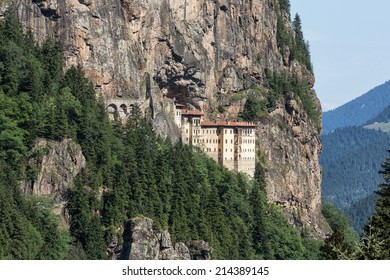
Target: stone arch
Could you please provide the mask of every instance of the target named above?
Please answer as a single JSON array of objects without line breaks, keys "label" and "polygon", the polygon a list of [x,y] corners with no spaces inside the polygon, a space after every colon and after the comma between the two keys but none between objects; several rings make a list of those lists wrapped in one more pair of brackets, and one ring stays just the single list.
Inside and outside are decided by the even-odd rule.
[{"label": "stone arch", "polygon": [[121,104],[120,106],[120,110],[119,113],[121,118],[124,118],[129,114],[127,106],[125,104]]},{"label": "stone arch", "polygon": [[109,116],[110,119],[113,120],[115,119],[115,115],[117,114],[118,110],[117,106],[114,104],[109,104],[107,107],[108,112]]}]

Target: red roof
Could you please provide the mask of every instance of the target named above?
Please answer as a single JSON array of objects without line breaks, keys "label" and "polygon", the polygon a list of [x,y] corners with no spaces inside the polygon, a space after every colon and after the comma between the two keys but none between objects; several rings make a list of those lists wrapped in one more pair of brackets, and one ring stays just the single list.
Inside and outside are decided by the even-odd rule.
[{"label": "red roof", "polygon": [[202,112],[198,111],[191,111],[186,109],[182,109],[182,115],[187,115],[196,116],[200,116],[205,115]]},{"label": "red roof", "polygon": [[253,123],[249,122],[201,122],[201,126],[218,127],[256,127],[257,125]]}]

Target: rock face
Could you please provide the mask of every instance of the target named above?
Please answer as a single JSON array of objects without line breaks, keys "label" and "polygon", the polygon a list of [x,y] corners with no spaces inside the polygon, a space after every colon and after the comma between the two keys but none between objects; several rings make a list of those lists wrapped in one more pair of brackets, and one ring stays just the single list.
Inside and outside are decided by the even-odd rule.
[{"label": "rock face", "polygon": [[321,146],[320,137],[317,131],[313,130],[313,124],[302,111],[295,100],[287,98],[284,104],[281,104],[260,122],[258,133],[259,140],[258,152],[267,164],[266,181],[267,179],[267,193],[268,199],[283,207],[286,211],[289,221],[300,229],[304,235],[325,238],[328,228],[324,221],[319,208],[321,201],[321,167],[319,163],[319,154],[321,150]]},{"label": "rock face", "polygon": [[94,83],[98,92],[106,98],[121,97],[152,98],[152,105],[158,108],[162,95],[176,96],[182,101],[199,108],[207,109],[216,105],[218,97],[215,93],[225,93],[241,91],[251,83],[263,77],[265,68],[282,68],[282,59],[277,55],[276,28],[277,23],[273,0],[236,1],[186,0],[181,1],[161,0],[91,0],[87,1],[75,0],[18,0],[17,5],[17,13],[26,29],[31,30],[39,42],[49,36],[60,40],[65,46],[67,66],[80,64]]},{"label": "rock face", "polygon": [[[280,54],[277,42],[277,32],[278,18],[285,21],[284,25],[291,30],[288,15],[276,16],[280,1],[272,0],[180,0],[15,0],[13,6],[24,27],[32,32],[40,42],[49,36],[61,41],[65,47],[66,67],[80,64],[94,84],[98,94],[107,99],[136,99],[155,125],[156,131],[164,135],[179,135],[172,121],[163,111],[161,102],[164,96],[174,97],[191,108],[204,111],[209,120],[234,119],[243,108],[246,100],[242,93],[257,86],[267,87],[265,69],[288,72],[299,77],[305,76],[313,86],[314,76],[298,63],[290,60],[289,51]],[[320,214],[321,180],[321,169],[317,161],[321,146],[318,129],[314,126],[295,100],[283,100],[259,125],[259,152],[267,161],[268,199],[283,206],[293,222],[315,236],[323,236],[327,233]],[[0,5],[0,18],[7,3]],[[313,93],[313,98],[318,104],[317,109],[321,110],[318,100]]]},{"label": "rock face", "polygon": [[29,194],[42,195],[50,197],[55,202],[55,213],[61,216],[64,227],[68,227],[68,216],[65,212],[65,205],[68,200],[67,194],[69,190],[73,185],[75,177],[86,164],[86,160],[81,150],[81,147],[70,139],[66,139],[61,142],[51,141],[43,139],[38,139],[32,152],[33,156],[29,163],[30,168],[29,177],[23,184],[22,188]]},{"label": "rock face", "polygon": [[32,194],[39,195],[46,195],[51,197],[54,201],[59,202],[66,200],[66,194],[73,184],[74,179],[82,168],[85,167],[86,160],[81,151],[81,147],[70,139],[66,139],[61,142],[50,141],[43,139],[37,139],[33,153],[35,157],[29,164],[36,170],[36,175],[28,180],[24,189]]},{"label": "rock face", "polygon": [[169,232],[155,229],[153,227],[153,220],[148,218],[141,217],[137,217],[130,220],[128,228],[124,231],[123,238],[124,242],[123,247],[121,245],[119,250],[111,250],[110,254],[112,259],[121,258],[119,259],[136,260],[180,260],[203,259],[210,259],[212,250],[207,243],[203,241],[190,241],[189,243],[190,250],[184,243],[179,242],[174,245],[173,246]]}]

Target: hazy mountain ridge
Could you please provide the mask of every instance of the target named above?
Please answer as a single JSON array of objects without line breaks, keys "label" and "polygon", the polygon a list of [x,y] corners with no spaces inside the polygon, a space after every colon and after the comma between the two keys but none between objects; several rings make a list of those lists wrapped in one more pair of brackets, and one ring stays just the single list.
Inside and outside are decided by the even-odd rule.
[{"label": "hazy mountain ridge", "polygon": [[366,93],[355,99],[333,110],[329,111],[323,113],[323,134],[327,134],[335,129],[350,126],[356,126],[364,124],[379,115],[386,107],[390,105],[390,81],[388,81],[383,84],[376,87]]},{"label": "hazy mountain ridge", "polygon": [[386,107],[385,107],[377,116],[371,119],[366,123],[367,125],[372,124],[377,122],[378,123],[383,123],[390,122],[390,105]]}]

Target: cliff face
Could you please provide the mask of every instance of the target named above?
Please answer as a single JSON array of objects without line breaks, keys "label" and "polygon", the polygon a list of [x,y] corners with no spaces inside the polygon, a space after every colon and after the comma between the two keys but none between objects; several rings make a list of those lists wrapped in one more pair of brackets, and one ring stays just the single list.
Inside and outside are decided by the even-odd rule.
[{"label": "cliff face", "polygon": [[286,98],[283,104],[282,103],[266,117],[262,120],[259,126],[258,135],[259,140],[258,151],[262,160],[266,162],[267,192],[268,199],[283,207],[290,222],[294,224],[306,235],[324,237],[324,234],[328,231],[328,227],[324,221],[319,209],[321,202],[321,167],[319,163],[319,155],[322,148],[319,135],[317,131],[313,129],[313,125],[294,99]]},{"label": "cliff face", "polygon": [[55,206],[54,211],[61,219],[62,224],[65,228],[69,228],[69,216],[65,208],[66,204],[69,199],[69,190],[73,187],[74,181],[79,172],[86,166],[86,159],[82,153],[80,145],[76,144],[70,139],[65,139],[61,142],[53,141],[48,141],[44,139],[38,139],[35,144],[29,164],[30,169],[28,173],[30,174],[29,178],[23,182],[21,187],[29,194],[40,195],[46,196],[53,200]]},{"label": "cliff face", "polygon": [[[278,1],[274,0],[213,0],[65,0],[14,0],[17,13],[26,29],[31,30],[36,38],[40,41],[49,36],[59,40],[65,45],[66,63],[67,67],[80,64],[94,84],[98,94],[107,99],[135,98],[146,111],[160,133],[171,136],[176,133],[169,117],[164,114],[161,104],[163,96],[173,97],[193,108],[203,110],[209,120],[224,119],[234,119],[243,108],[245,97],[236,99],[241,93],[258,85],[266,86],[265,69],[276,71],[285,71],[300,77],[305,76],[314,83],[314,77],[296,62],[289,60],[288,50],[281,54],[277,45]],[[281,100],[259,125],[259,151],[267,163],[267,190],[269,199],[283,206],[291,217],[291,221],[317,236],[324,236],[325,228],[320,217],[321,173],[318,158],[321,148],[318,131],[295,100]],[[288,16],[282,13],[282,19],[288,28]],[[0,11],[4,10],[4,3]]]}]

